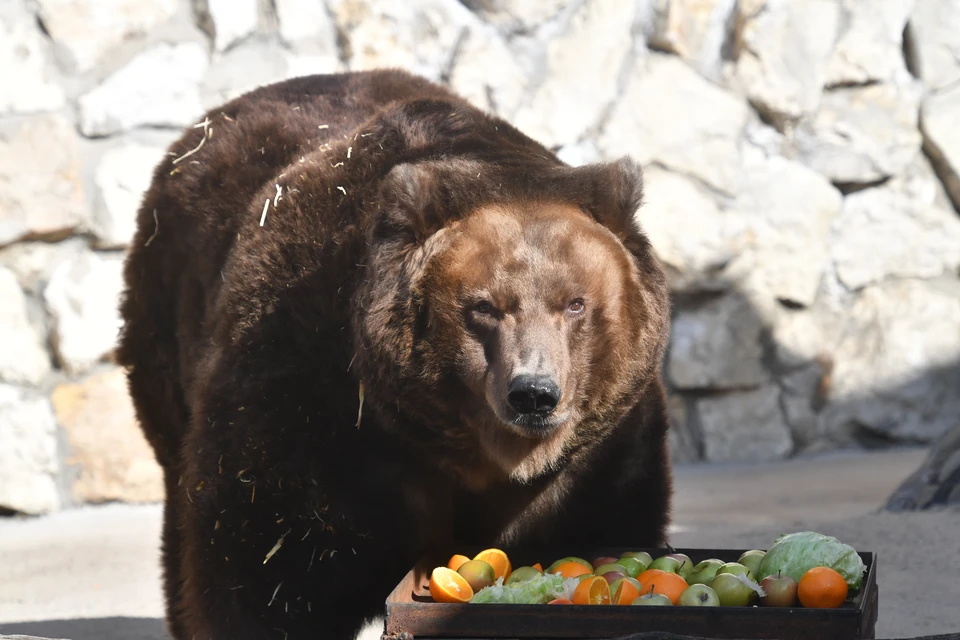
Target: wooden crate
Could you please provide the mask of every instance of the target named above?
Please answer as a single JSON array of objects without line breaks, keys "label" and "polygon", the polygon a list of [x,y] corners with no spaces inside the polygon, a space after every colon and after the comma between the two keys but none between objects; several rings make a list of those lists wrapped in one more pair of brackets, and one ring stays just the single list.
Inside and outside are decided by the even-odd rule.
[{"label": "wooden crate", "polygon": [[[655,631],[711,638],[798,640],[854,640],[874,638],[878,609],[876,556],[869,552],[860,552],[861,557],[867,568],[861,589],[851,601],[835,609],[821,609],[756,607],[662,607],[566,605],[462,604],[434,603],[429,594],[429,576],[434,567],[446,564],[449,555],[426,557],[408,572],[386,600],[384,640],[393,640],[407,637],[437,639],[562,639],[613,638],[634,633]],[[505,549],[515,567],[541,562],[544,566],[558,558],[571,555],[587,558],[606,556],[618,557],[625,549],[602,549],[577,553],[569,551],[532,553]],[[726,561],[736,561],[745,549],[675,549],[688,555],[693,563],[713,557]],[[629,549],[647,551],[655,558],[669,552],[663,549]],[[464,549],[467,556],[480,550]]]}]

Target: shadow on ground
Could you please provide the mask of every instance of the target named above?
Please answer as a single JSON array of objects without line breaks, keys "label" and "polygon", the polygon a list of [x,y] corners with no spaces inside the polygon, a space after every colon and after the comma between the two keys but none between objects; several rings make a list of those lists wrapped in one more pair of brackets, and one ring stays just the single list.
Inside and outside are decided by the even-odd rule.
[{"label": "shadow on ground", "polygon": [[11,635],[27,635],[66,640],[170,640],[162,619],[154,618],[108,617],[98,618],[63,620],[51,620],[0,624],[0,634]]}]

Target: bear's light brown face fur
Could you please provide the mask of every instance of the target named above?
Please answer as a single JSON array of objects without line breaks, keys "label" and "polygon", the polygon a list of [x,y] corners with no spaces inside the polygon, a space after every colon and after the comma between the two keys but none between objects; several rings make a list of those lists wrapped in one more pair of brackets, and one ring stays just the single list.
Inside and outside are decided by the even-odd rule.
[{"label": "bear's light brown face fur", "polygon": [[[612,326],[620,332],[632,323],[625,316],[624,288],[629,287],[636,271],[628,253],[614,235],[571,204],[517,203],[480,209],[447,230],[446,247],[435,256],[435,282],[442,284],[431,302],[436,339],[451,346],[446,351],[457,354],[456,370],[476,402],[462,412],[487,462],[516,481],[526,481],[557,465],[578,435],[578,427],[588,409],[588,390],[596,385],[597,360],[618,357],[606,334]],[[550,396],[551,410],[521,412],[509,396],[524,377],[555,384]]]}]

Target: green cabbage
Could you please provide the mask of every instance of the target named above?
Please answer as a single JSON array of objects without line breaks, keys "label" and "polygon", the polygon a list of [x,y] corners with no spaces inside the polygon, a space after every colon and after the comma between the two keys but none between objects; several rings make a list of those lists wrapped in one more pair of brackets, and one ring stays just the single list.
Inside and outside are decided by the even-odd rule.
[{"label": "green cabbage", "polygon": [[851,589],[859,589],[866,568],[859,555],[854,548],[830,536],[808,531],[781,536],[766,553],[759,567],[758,579],[781,572],[799,581],[809,569],[819,566],[829,567],[841,574]]},{"label": "green cabbage", "polygon": [[473,603],[524,604],[545,604],[558,597],[571,597],[572,593],[579,581],[575,579],[565,579],[557,574],[546,574],[531,579],[510,584],[504,584],[501,576],[494,585],[480,589],[469,602]]}]

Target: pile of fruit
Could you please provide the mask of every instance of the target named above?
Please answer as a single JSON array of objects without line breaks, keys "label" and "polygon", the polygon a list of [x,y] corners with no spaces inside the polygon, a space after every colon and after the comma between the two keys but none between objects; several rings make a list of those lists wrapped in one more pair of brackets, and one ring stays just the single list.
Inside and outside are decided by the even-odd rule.
[{"label": "pile of fruit", "polygon": [[750,606],[826,608],[840,607],[860,586],[865,567],[855,549],[831,537],[812,532],[800,532],[780,537],[767,551],[755,549],[744,552],[735,563],[712,558],[695,563],[684,553],[671,553],[655,558],[645,551],[627,551],[616,557],[599,557],[590,561],[572,556],[559,559],[544,570],[539,563],[513,569],[508,555],[500,549],[486,549],[472,558],[455,554],[446,566],[436,567],[431,573],[430,594],[436,602],[459,603],[487,603],[611,605]]}]

